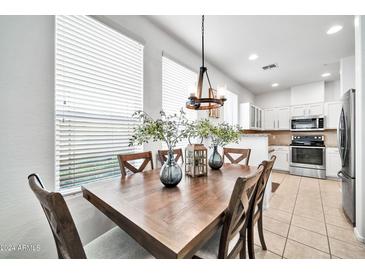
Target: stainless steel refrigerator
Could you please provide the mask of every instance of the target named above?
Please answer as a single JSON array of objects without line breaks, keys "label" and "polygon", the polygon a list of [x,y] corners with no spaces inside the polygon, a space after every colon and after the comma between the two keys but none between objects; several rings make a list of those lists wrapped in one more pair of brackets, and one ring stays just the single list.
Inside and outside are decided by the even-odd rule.
[{"label": "stainless steel refrigerator", "polygon": [[355,225],[355,180],[356,176],[355,169],[355,90],[351,89],[344,94],[342,98],[342,107],[337,134],[338,138],[338,144],[342,167],[338,174],[338,175],[342,180],[342,199],[343,209],[345,214],[351,222]]}]

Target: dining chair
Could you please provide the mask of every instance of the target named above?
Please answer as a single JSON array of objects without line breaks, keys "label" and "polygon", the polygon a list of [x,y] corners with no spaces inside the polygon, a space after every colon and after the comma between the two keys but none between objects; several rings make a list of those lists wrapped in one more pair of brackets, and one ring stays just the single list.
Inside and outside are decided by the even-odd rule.
[{"label": "dining chair", "polygon": [[[164,164],[167,159],[167,157],[169,150],[158,150],[158,158],[161,164],[161,167]],[[175,157],[175,161],[178,162],[178,161],[181,157],[182,164],[184,162],[182,149],[180,147],[179,149],[175,149],[174,148],[173,153]]]},{"label": "dining chair", "polygon": [[236,181],[229,203],[228,207],[225,212],[223,224],[222,228],[217,232],[213,236],[196,254],[193,258],[209,258],[228,259],[237,258],[238,254],[242,258],[246,258],[246,230],[248,226],[249,218],[255,195],[256,186],[265,167],[260,166],[253,175],[246,177],[239,177]]},{"label": "dining chair", "polygon": [[83,246],[76,227],[67,205],[62,195],[58,192],[50,192],[46,190],[37,174],[32,174],[28,176],[29,186],[39,201],[49,223],[55,242],[59,259],[74,259],[99,258],[107,259],[112,258],[126,259],[141,258],[153,258],[150,254],[119,227],[116,227],[103,234],[85,246]]},{"label": "dining chair", "polygon": [[254,246],[254,232],[255,224],[258,223],[258,232],[261,245],[263,250],[268,250],[264,239],[263,226],[263,205],[265,190],[274,164],[276,159],[276,155],[273,155],[270,160],[261,162],[260,166],[264,168],[262,175],[257,185],[256,193],[253,205],[248,228],[248,248],[249,258],[255,259]]},{"label": "dining chair", "polygon": [[[248,165],[251,152],[251,149],[233,148],[228,148],[224,147],[223,150],[223,162],[225,157],[227,157],[232,164],[238,164],[242,161],[245,160],[245,165]],[[231,154],[237,154],[240,155],[236,158],[233,158],[233,155]]]},{"label": "dining chair", "polygon": [[[117,155],[121,171],[122,177],[125,177],[127,174],[127,168],[130,172],[135,173],[141,172],[145,169],[150,161],[151,169],[153,169],[153,165],[152,152],[150,151],[146,151],[148,152],[144,152],[129,154],[121,154]],[[143,161],[139,167],[140,168],[136,168],[132,163],[129,162],[133,161],[137,161],[135,160],[143,160]]]}]

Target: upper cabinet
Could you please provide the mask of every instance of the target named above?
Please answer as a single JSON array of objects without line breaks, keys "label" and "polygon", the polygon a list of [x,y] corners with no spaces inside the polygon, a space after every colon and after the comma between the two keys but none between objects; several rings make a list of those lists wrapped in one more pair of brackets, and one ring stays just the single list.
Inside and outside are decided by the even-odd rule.
[{"label": "upper cabinet", "polygon": [[336,102],[331,102],[325,103],[325,120],[326,128],[329,129],[336,129],[338,125],[341,111],[342,105],[341,101],[334,101]]},{"label": "upper cabinet", "polygon": [[291,109],[291,115],[292,117],[305,116],[314,116],[323,115],[324,113],[323,107],[323,103],[315,103],[317,104],[300,105],[292,106]]},{"label": "upper cabinet", "polygon": [[289,130],[290,111],[290,107],[281,107],[279,108],[265,109],[264,114],[264,122],[265,130]]},{"label": "upper cabinet", "polygon": [[240,106],[240,127],[243,129],[253,129],[258,130],[263,129],[263,110],[260,108],[250,103],[241,103]]}]

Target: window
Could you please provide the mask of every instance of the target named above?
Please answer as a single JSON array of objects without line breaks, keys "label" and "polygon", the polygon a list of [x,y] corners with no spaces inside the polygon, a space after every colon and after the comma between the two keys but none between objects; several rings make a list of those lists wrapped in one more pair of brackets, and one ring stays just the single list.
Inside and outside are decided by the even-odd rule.
[{"label": "window", "polygon": [[[197,120],[197,111],[188,109],[185,106],[188,98],[191,92],[195,92],[196,88],[197,77],[197,73],[175,62],[168,58],[163,56],[162,59],[162,107],[166,114],[174,114],[179,112],[182,107],[186,113],[186,117],[190,120]],[[184,140],[177,145],[177,147],[184,147],[188,144],[188,140]]]},{"label": "window", "polygon": [[225,89],[219,92],[224,95],[227,99],[227,100],[224,104],[223,109],[224,107],[224,121],[229,124],[235,126],[238,124],[238,97],[236,94]]},{"label": "window", "polygon": [[141,147],[129,147],[128,142],[137,121],[131,117],[134,111],[142,109],[143,105],[143,45],[131,39],[87,16],[56,16],[55,86],[56,92],[56,168],[57,188],[67,191],[83,184],[101,179],[121,175],[116,155],[120,153],[127,153],[141,151]]}]

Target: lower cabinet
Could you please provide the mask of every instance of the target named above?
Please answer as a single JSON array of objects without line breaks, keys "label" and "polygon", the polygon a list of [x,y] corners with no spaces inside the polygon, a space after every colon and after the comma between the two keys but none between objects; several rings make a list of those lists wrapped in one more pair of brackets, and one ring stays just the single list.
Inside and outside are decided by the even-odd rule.
[{"label": "lower cabinet", "polygon": [[327,148],[326,149],[326,176],[332,178],[337,178],[337,174],[341,169],[341,159],[340,157],[338,148],[333,147],[329,147]]},{"label": "lower cabinet", "polygon": [[273,168],[275,170],[285,171],[289,171],[289,147],[287,146],[271,146],[272,149],[274,149],[274,151],[270,153],[270,158],[271,156],[271,155],[275,155],[277,157],[274,165]]}]

